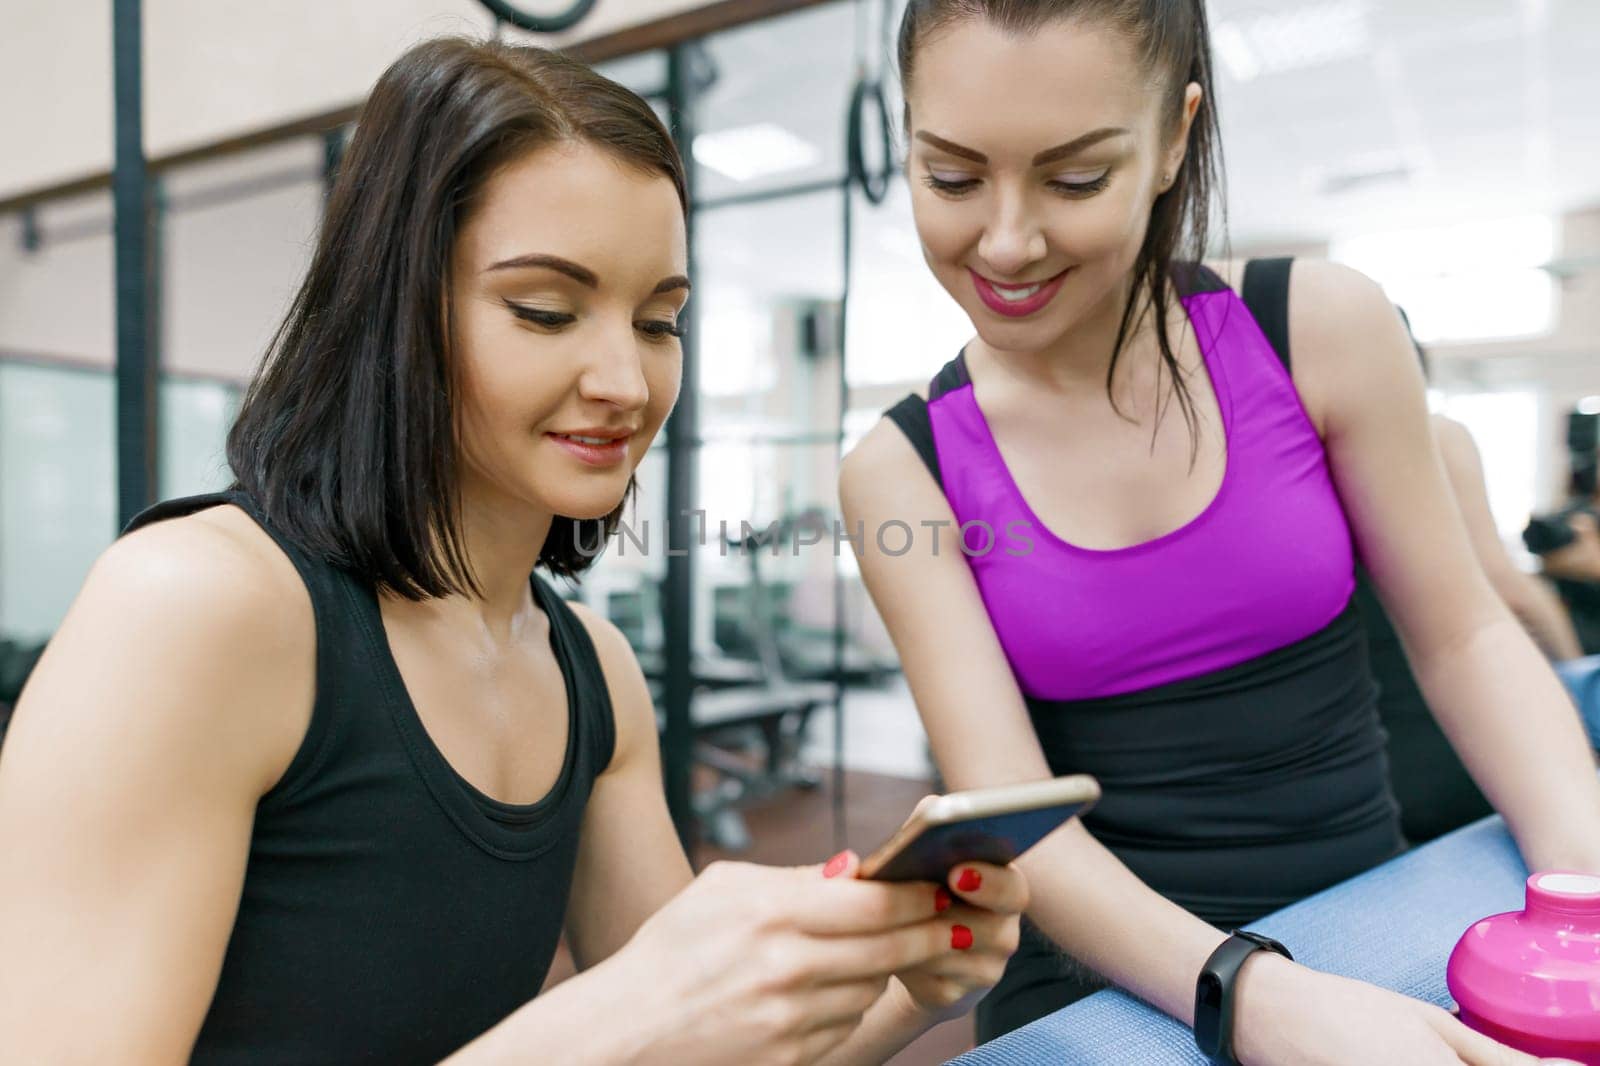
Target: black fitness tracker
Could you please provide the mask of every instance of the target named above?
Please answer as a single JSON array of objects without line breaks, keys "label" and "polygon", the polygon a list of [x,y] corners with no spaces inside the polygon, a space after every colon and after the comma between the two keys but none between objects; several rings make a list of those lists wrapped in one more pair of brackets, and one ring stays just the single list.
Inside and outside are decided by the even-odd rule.
[{"label": "black fitness tracker", "polygon": [[1235,930],[1208,958],[1198,978],[1196,987],[1193,1029],[1197,1047],[1216,1066],[1239,1066],[1233,1053],[1234,983],[1239,970],[1248,957],[1258,950],[1268,950],[1292,960],[1292,955],[1281,943],[1256,933]]}]

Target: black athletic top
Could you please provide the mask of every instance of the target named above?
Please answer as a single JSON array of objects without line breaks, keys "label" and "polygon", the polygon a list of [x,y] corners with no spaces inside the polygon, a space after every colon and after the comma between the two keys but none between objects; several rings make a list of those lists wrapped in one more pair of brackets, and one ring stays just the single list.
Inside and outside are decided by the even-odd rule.
[{"label": "black athletic top", "polygon": [[[1391,791],[1364,637],[1356,611],[1348,605],[1311,635],[1240,663],[1181,680],[1106,697],[1054,700],[1024,694],[1028,711],[1052,773],[1093,773],[1103,785],[1103,800],[1084,819],[1084,826],[1149,885],[1208,922],[1234,928],[1391,858],[1404,848]],[[1244,288],[1245,304],[1286,365],[1288,260],[1252,262]],[[945,486],[926,403],[913,395],[887,412],[916,448],[937,482]],[[1181,594],[1175,594],[1172,611],[1187,609]]]},{"label": "black athletic top", "polygon": [[561,934],[575,863],[580,824],[594,779],[610,763],[614,745],[614,719],[602,671],[586,629],[559,596],[535,575],[532,594],[550,619],[550,639],[568,689],[568,738],[562,772],[548,796],[531,805],[511,805],[489,798],[456,773],[426,734],[388,646],[373,586],[350,573],[310,557],[274,530],[245,496],[231,492],[165,502],[135,518],[129,530],[224,503],[237,504],[259,522],[296,566],[310,594],[316,625],[316,696],[307,733],[282,779],[257,805],[239,908],[214,996],[198,1037],[192,1062],[228,1066],[435,1063],[489,1029],[539,992]]}]

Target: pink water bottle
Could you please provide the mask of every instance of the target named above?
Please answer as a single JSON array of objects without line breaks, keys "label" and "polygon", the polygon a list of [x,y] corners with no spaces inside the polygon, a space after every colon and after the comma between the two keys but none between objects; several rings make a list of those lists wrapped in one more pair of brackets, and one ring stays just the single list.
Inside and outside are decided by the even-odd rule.
[{"label": "pink water bottle", "polygon": [[1447,985],[1465,1024],[1511,1047],[1539,1056],[1571,1059],[1589,1066],[1600,1066],[1600,876],[1561,872],[1542,872],[1527,878],[1525,910],[1494,915],[1476,922],[1461,938],[1447,964]]}]

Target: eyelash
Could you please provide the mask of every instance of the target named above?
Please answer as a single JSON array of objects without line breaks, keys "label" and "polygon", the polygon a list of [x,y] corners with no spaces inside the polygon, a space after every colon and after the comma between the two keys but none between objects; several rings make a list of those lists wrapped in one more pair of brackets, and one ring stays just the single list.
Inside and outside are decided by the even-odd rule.
[{"label": "eyelash", "polygon": [[681,339],[684,335],[684,329],[675,322],[668,322],[656,320],[635,323],[646,335],[658,340],[669,337]]},{"label": "eyelash", "polygon": [[558,329],[575,321],[575,315],[549,311],[524,306],[506,301],[506,306],[516,317],[547,329]]},{"label": "eyelash", "polygon": [[[1087,197],[1101,191],[1107,187],[1110,175],[1109,171],[1092,181],[1080,183],[1072,183],[1053,181],[1046,183],[1052,190],[1064,196],[1075,198]],[[973,190],[979,183],[979,179],[969,179],[953,182],[942,180],[930,174],[925,177],[924,181],[927,186],[937,192],[952,196],[961,196]]]},{"label": "eyelash", "polygon": [[[575,315],[532,308],[505,301],[507,308],[517,317],[548,330],[557,330],[576,321]],[[634,325],[653,340],[663,340],[668,337],[683,338],[684,330],[677,323],[655,320],[646,320]]]}]

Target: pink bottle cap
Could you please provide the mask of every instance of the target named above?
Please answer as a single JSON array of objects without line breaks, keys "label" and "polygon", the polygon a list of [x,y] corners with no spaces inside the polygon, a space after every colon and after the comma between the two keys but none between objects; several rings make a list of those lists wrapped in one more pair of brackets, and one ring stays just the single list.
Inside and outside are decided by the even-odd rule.
[{"label": "pink bottle cap", "polygon": [[1515,1033],[1584,1045],[1600,1045],[1600,876],[1566,872],[1542,872],[1531,875],[1526,881],[1526,910],[1487,916],[1468,929],[1454,949],[1447,966],[1447,987],[1466,1017],[1470,1015]]}]

